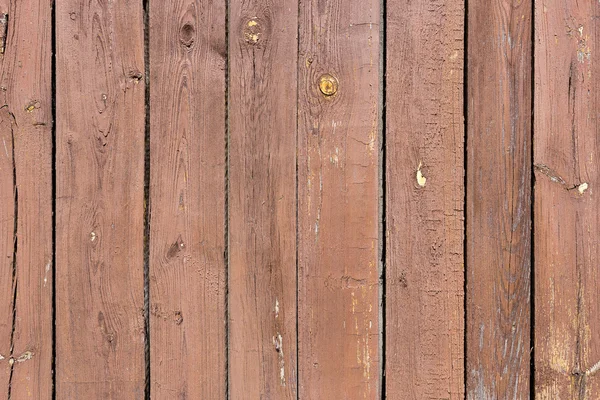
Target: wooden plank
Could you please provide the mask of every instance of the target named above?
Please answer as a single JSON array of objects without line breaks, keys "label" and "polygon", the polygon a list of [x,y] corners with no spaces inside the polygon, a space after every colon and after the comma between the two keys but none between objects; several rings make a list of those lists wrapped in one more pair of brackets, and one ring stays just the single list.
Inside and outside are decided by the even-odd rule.
[{"label": "wooden plank", "polygon": [[150,1],[150,113],[150,293],[151,394],[153,399],[187,398],[192,399],[225,399],[226,389],[225,230],[225,76],[226,72],[225,1],[210,2],[195,0],[176,1]]},{"label": "wooden plank", "polygon": [[9,362],[12,351],[13,319],[14,305],[14,264],[15,256],[14,251],[16,206],[15,195],[13,137],[14,121],[7,107],[2,107],[0,111],[0,137],[2,144],[0,155],[0,201],[2,205],[0,209],[0,258],[1,262],[0,275],[0,394],[0,399],[7,399],[9,383],[11,376],[12,367]]},{"label": "wooden plank", "polygon": [[296,265],[296,211],[297,17],[298,4],[296,0],[230,1],[229,30],[230,67],[229,84],[229,247],[230,260],[229,271],[229,364],[230,398],[264,398],[293,399],[297,398]]},{"label": "wooden plank", "polygon": [[600,251],[599,238],[600,200],[597,196],[599,145],[598,140],[600,73],[600,66],[595,60],[599,51],[600,29],[598,22],[600,6],[597,2],[554,1],[546,0],[536,2],[535,15],[535,126],[534,130],[535,200],[535,365],[536,399],[559,399],[563,398],[600,399],[600,382],[597,375],[600,364],[600,305],[597,301]]},{"label": "wooden plank", "polygon": [[466,239],[467,297],[467,353],[467,399],[508,398],[529,398],[530,366],[530,324],[531,192],[531,128],[532,22],[531,3],[497,0],[492,2],[469,2],[468,16],[467,169]]},{"label": "wooden plank", "polygon": [[53,254],[52,235],[52,122],[51,35],[51,3],[28,0],[10,1],[0,1],[0,136],[2,140],[0,147],[0,257],[0,379],[0,398],[17,399],[27,398],[50,399],[52,394],[52,258]]},{"label": "wooden plank", "polygon": [[402,0],[392,0],[387,3],[386,146],[386,325],[385,329],[386,345],[385,389],[388,399],[464,398],[464,275],[463,242],[464,168],[463,75],[464,39],[464,2],[460,0],[430,1],[413,3]]},{"label": "wooden plank", "polygon": [[144,284],[143,280],[144,196],[144,140],[145,110],[143,10],[141,1],[120,2],[61,0],[56,3],[57,88],[56,179],[56,280],[56,399],[113,398],[142,399],[144,395]]},{"label": "wooden plank", "polygon": [[300,10],[298,151],[299,235],[299,398],[318,399],[372,399],[379,398],[380,387],[379,331],[379,143],[380,2],[376,0],[355,1],[345,0],[319,1],[301,1]]},{"label": "wooden plank", "polygon": [[[7,399],[11,377],[12,367],[9,363],[12,352],[15,287],[14,288],[16,225],[16,206],[17,200],[15,196],[16,183],[13,145],[15,129],[13,115],[7,106],[0,107],[0,137],[2,141],[2,147],[0,153],[0,201],[2,205],[0,209],[0,341],[0,399]],[[6,60],[6,50],[4,46],[8,29],[8,19],[9,5],[8,0],[4,0],[0,5],[0,50],[0,65],[3,73],[7,69],[10,60]]]}]

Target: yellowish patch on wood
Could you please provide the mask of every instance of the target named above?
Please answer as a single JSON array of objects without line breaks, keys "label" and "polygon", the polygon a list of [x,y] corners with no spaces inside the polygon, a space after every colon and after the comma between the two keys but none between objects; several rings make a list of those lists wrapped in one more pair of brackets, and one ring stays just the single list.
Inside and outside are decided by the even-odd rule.
[{"label": "yellowish patch on wood", "polygon": [[425,187],[427,179],[423,175],[421,170],[422,164],[420,161],[419,164],[416,174],[416,176],[417,182],[420,187]]}]

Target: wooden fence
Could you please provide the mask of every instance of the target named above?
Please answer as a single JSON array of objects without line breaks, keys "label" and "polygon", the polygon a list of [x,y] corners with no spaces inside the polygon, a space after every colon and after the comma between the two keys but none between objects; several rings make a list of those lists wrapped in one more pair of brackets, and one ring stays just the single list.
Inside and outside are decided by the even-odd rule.
[{"label": "wooden fence", "polygon": [[600,198],[595,197],[600,146],[600,2],[593,0],[420,0],[0,0],[0,399],[482,399],[600,399]]}]

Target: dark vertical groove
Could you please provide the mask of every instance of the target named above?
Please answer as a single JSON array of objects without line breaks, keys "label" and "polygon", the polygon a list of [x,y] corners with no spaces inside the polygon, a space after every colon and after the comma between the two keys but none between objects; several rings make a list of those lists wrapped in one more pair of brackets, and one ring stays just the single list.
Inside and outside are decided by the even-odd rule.
[{"label": "dark vertical groove", "polygon": [[225,385],[225,399],[229,399],[230,385],[229,360],[229,299],[229,192],[229,147],[230,143],[229,132],[229,81],[230,73],[229,40],[229,0],[225,0],[225,54],[226,62],[225,71],[225,91],[224,95],[225,105],[225,130],[224,134],[225,144],[225,165],[224,184],[225,188],[224,205],[224,247],[225,289]]},{"label": "dark vertical groove", "polygon": [[[535,227],[534,223],[535,197],[535,178],[534,169],[530,168],[531,180],[530,228],[530,309],[530,374],[529,378],[530,388],[530,399],[535,399],[535,254],[534,250],[535,242]],[[531,166],[534,166],[534,149],[533,144],[535,127],[534,122],[535,114],[534,110],[535,100],[534,101],[535,93],[535,0],[530,3],[532,8],[531,13],[531,44],[531,105],[530,152]]]},{"label": "dark vertical groove", "polygon": [[468,245],[467,241],[468,237],[467,232],[468,222],[467,218],[468,200],[467,194],[468,174],[467,175],[469,162],[468,153],[468,131],[469,127],[468,100],[468,34],[469,27],[468,10],[468,0],[464,0],[464,24],[463,28],[464,34],[463,67],[463,110],[464,132],[464,142],[463,146],[464,154],[464,180],[463,187],[464,191],[463,224],[463,263],[464,273],[463,277],[464,281],[463,292],[464,324],[464,340],[463,344],[464,348],[464,360],[463,373],[465,398],[468,399],[468,369],[467,334],[469,329],[467,292],[468,284],[468,270],[467,255]]},{"label": "dark vertical groove", "polygon": [[300,287],[299,282],[300,278],[299,261],[299,237],[300,233],[299,224],[299,163],[298,154],[300,135],[299,111],[300,101],[300,55],[301,47],[300,43],[301,35],[300,27],[301,15],[301,0],[299,0],[297,10],[297,47],[296,55],[297,59],[296,88],[296,145],[295,168],[295,201],[296,245],[295,264],[296,268],[296,399],[300,400],[300,363],[299,359],[300,355],[299,324]]},{"label": "dark vertical groove", "polygon": [[150,294],[149,281],[150,267],[149,262],[150,258],[149,254],[150,240],[150,132],[150,76],[149,53],[149,0],[143,0],[144,47],[145,89],[145,133],[144,144],[145,148],[144,175],[144,245],[143,256],[144,278],[144,322],[145,344],[144,352],[145,366],[145,399],[150,400],[151,383],[150,336]]},{"label": "dark vertical groove", "polygon": [[380,163],[379,170],[381,184],[379,220],[380,224],[379,232],[380,238],[380,289],[381,287],[380,300],[381,305],[380,314],[380,383],[381,387],[380,392],[380,399],[385,400],[386,396],[386,314],[386,273],[387,239],[386,235],[387,229],[387,204],[386,193],[387,189],[386,174],[387,157],[386,146],[386,95],[387,81],[386,77],[387,69],[387,26],[386,22],[387,12],[387,0],[381,0],[381,25],[380,34],[381,38],[380,61],[380,121],[381,125],[380,132]]},{"label": "dark vertical groove", "polygon": [[12,267],[12,285],[13,289],[12,312],[12,327],[10,339],[10,354],[9,363],[10,367],[7,398],[11,399],[12,380],[14,369],[14,364],[15,360],[13,352],[14,350],[14,337],[16,325],[17,303],[17,288],[18,284],[17,269],[18,239],[18,223],[19,211],[17,179],[17,172],[15,154],[15,137],[14,126],[16,125],[16,121],[11,112],[12,119],[11,124],[12,156],[13,178],[14,204],[13,250]]},{"label": "dark vertical groove", "polygon": [[52,103],[51,109],[52,117],[52,139],[51,170],[52,190],[51,188],[52,206],[52,245],[52,285],[52,320],[53,322],[51,331],[52,339],[52,352],[51,357],[52,379],[52,399],[56,400],[56,308],[56,197],[57,185],[56,162],[56,147],[57,137],[56,118],[57,114],[56,103],[56,13],[55,9],[56,5],[52,0],[51,9],[51,89]]},{"label": "dark vertical groove", "polygon": [[295,202],[296,212],[296,257],[295,261],[296,265],[296,400],[300,399],[300,354],[299,325],[300,288],[299,249],[299,237],[300,233],[299,222],[299,164],[298,151],[300,147],[300,123],[299,119],[300,95],[300,70],[301,66],[300,61],[301,42],[300,44],[301,36],[300,24],[301,18],[301,0],[298,1],[297,16],[297,50],[296,54],[297,60],[296,89],[296,141],[295,174],[296,196]]},{"label": "dark vertical groove", "polygon": [[[12,381],[14,369],[15,358],[13,353],[14,347],[14,336],[16,321],[16,307],[17,291],[16,268],[14,265],[16,260],[13,257],[13,287],[14,285],[13,294],[13,299],[12,328],[10,340],[10,356],[9,360],[10,370],[9,375],[8,386],[7,399],[11,400]],[[15,243],[17,240],[15,235],[15,237]],[[15,246],[16,249],[16,243]]]}]

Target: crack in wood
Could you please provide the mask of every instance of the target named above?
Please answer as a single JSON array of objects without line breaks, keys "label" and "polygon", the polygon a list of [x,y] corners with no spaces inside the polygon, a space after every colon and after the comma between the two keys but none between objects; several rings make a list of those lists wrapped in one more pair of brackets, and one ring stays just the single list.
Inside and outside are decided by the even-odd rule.
[{"label": "crack in wood", "polygon": [[[7,399],[11,400],[11,387],[14,368],[14,359],[13,355],[14,345],[14,340],[16,325],[16,317],[17,283],[17,258],[18,242],[17,238],[18,226],[18,195],[17,178],[15,152],[15,136],[14,127],[18,125],[15,116],[10,110],[6,103],[0,109],[4,109],[4,111],[10,118],[11,146],[13,188],[14,213],[13,240],[12,269],[12,325],[10,337],[10,345],[9,349],[10,353],[9,362],[10,369],[9,373],[8,384]],[[0,31],[2,26],[2,17],[0,17]]]},{"label": "crack in wood", "polygon": [[4,54],[6,46],[6,42],[8,31],[8,14],[4,13],[0,15],[0,54]]},{"label": "crack in wood", "polygon": [[534,165],[535,170],[550,178],[551,181],[558,184],[568,191],[573,191],[571,190],[577,189],[580,194],[582,194],[588,189],[589,185],[585,182],[577,184],[572,183],[572,184],[567,183],[558,172],[544,164],[538,163]]}]

